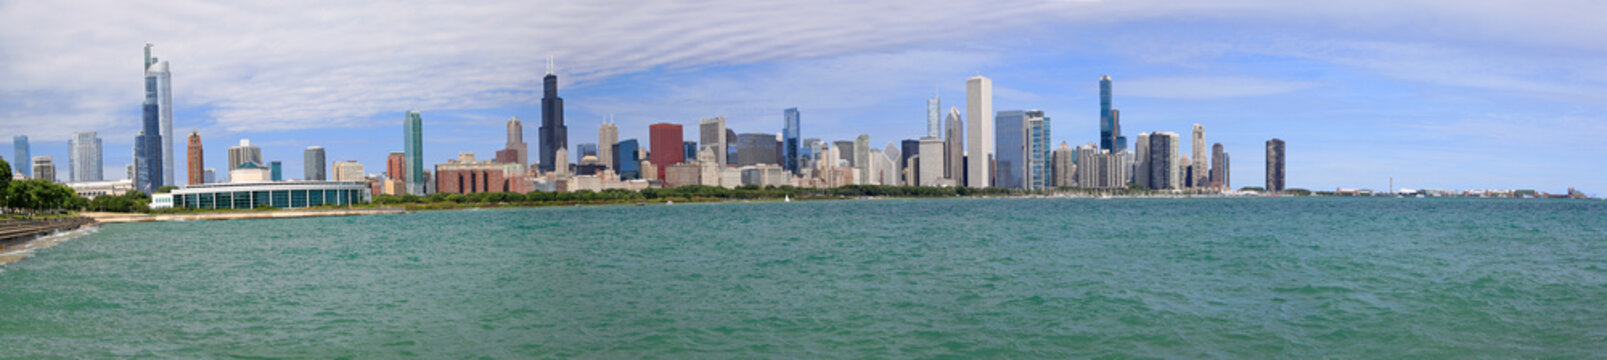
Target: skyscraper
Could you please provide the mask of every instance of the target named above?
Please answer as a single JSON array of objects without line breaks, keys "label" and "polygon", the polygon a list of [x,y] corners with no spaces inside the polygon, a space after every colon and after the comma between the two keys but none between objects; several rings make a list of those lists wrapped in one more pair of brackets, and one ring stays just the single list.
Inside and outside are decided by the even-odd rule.
[{"label": "skyscraper", "polygon": [[201,139],[197,131],[192,130],[191,134],[188,137],[187,160],[187,185],[196,185],[206,183],[205,177],[204,160],[204,153]]},{"label": "skyscraper", "polygon": [[615,150],[618,140],[618,127],[611,121],[602,124],[599,129],[598,159],[604,166],[618,174],[619,165],[615,155]]},{"label": "skyscraper", "polygon": [[903,185],[900,174],[902,171],[903,164],[901,160],[903,156],[902,152],[896,144],[889,142],[880,153],[883,155],[885,164],[881,181],[881,185],[890,185],[894,186]]},{"label": "skyscraper", "polygon": [[270,161],[268,166],[270,170],[270,179],[273,181],[283,181],[282,163],[276,160],[274,161]]},{"label": "skyscraper", "polygon": [[35,175],[33,178],[38,179],[44,179],[53,182],[57,181],[55,173],[56,168],[53,162],[53,158],[50,156],[39,156],[32,159],[32,170]]},{"label": "skyscraper", "polygon": [[949,180],[950,185],[957,187],[965,185],[964,149],[963,145],[965,137],[965,125],[956,107],[951,107],[946,119],[946,132],[943,177]]},{"label": "skyscraper", "polygon": [[304,151],[304,175],[302,179],[312,181],[322,181],[328,179],[326,171],[326,154],[325,149],[320,146],[309,146]]},{"label": "skyscraper", "polygon": [[1191,181],[1195,187],[1208,187],[1209,174],[1205,170],[1207,167],[1207,144],[1205,140],[1205,133],[1201,124],[1194,124],[1192,134],[1191,164],[1194,166],[1195,170],[1192,175]]},{"label": "skyscraper", "polygon": [[250,145],[249,139],[241,139],[239,145],[228,148],[228,169],[231,171],[238,168],[247,162],[257,163],[260,167],[264,162],[260,148],[255,146]]},{"label": "skyscraper", "polygon": [[900,159],[895,159],[901,168],[902,175],[902,181],[905,185],[914,186],[919,186],[919,173],[918,164],[910,160],[919,154],[920,148],[920,140],[912,139],[905,139],[900,142],[901,153]]},{"label": "skyscraper", "polygon": [[1150,133],[1140,133],[1137,137],[1137,143],[1134,145],[1135,157],[1134,175],[1133,184],[1142,185],[1147,188],[1150,186],[1149,177],[1150,175],[1148,151],[1150,147]]},{"label": "skyscraper", "polygon": [[151,44],[145,46],[145,99],[143,105],[143,122],[142,130],[136,137],[135,156],[136,170],[135,189],[149,193],[163,186],[166,177],[164,173],[163,142],[161,134],[159,85],[156,70],[163,70],[152,66],[159,64],[156,58],[150,56]]},{"label": "skyscraper", "polygon": [[941,120],[940,98],[935,94],[932,98],[927,101],[927,137],[942,138],[943,126]]},{"label": "skyscraper", "polygon": [[736,140],[727,138],[727,131],[724,116],[702,119],[699,122],[699,131],[700,137],[698,140],[702,147],[715,153],[716,163],[721,165],[728,164],[727,142]]},{"label": "skyscraper", "polygon": [[1051,129],[1051,119],[1039,110],[1030,110],[1025,113],[1024,125],[1025,145],[1026,153],[1025,157],[1026,165],[1025,185],[1028,189],[1037,190],[1049,189],[1053,186],[1050,178],[1051,174],[1051,154],[1052,150]]},{"label": "skyscraper", "polygon": [[1217,143],[1212,146],[1212,157],[1209,178],[1209,186],[1219,190],[1227,190],[1231,188],[1230,182],[1228,180],[1228,155],[1225,151],[1224,147],[1221,143]]},{"label": "skyscraper", "polygon": [[613,155],[618,166],[616,172],[622,180],[629,180],[642,178],[640,163],[643,159],[638,156],[639,143],[637,139],[627,139],[616,143],[613,147]]},{"label": "skyscraper", "polygon": [[1177,160],[1179,156],[1179,144],[1180,138],[1178,134],[1170,132],[1154,132],[1149,135],[1148,141],[1150,147],[1147,152],[1149,159],[1147,163],[1150,172],[1147,186],[1152,189],[1181,189],[1180,169]]},{"label": "skyscraper", "polygon": [[1060,146],[1054,150],[1051,158],[1053,163],[1052,168],[1051,187],[1067,187],[1076,186],[1075,177],[1077,167],[1075,159],[1076,150],[1063,141]]},{"label": "skyscraper", "polygon": [[544,96],[542,100],[542,124],[540,128],[541,164],[541,171],[552,172],[556,163],[556,150],[560,148],[567,148],[567,128],[564,124],[563,98],[558,97],[557,78],[554,72],[554,67],[551,59],[549,59],[547,74],[544,78]]},{"label": "skyscraper", "polygon": [[[699,148],[697,141],[687,141],[683,140],[683,160],[693,160],[698,158]],[[712,155],[712,150],[710,150]]]},{"label": "skyscraper", "polygon": [[[428,195],[425,188],[422,143],[422,121],[421,114],[417,111],[409,111],[404,117],[404,150],[406,175],[404,179],[407,189],[407,193],[420,196]],[[550,89],[547,93],[551,94],[556,91]],[[549,80],[550,85],[554,80]],[[544,99],[544,110],[546,101]]]},{"label": "skyscraper", "polygon": [[947,182],[943,175],[945,170],[944,160],[947,155],[944,141],[940,138],[928,136],[919,140],[919,146],[916,169],[918,174],[914,177],[918,180],[915,185],[932,187],[945,186]]},{"label": "skyscraper", "polygon": [[1286,164],[1285,153],[1285,141],[1277,138],[1266,141],[1266,163],[1265,190],[1269,192],[1280,192],[1285,190],[1285,168]]},{"label": "skyscraper", "polygon": [[782,146],[782,156],[784,160],[783,168],[788,171],[793,173],[797,173],[801,164],[800,141],[801,124],[800,121],[800,114],[797,108],[789,108],[784,110],[784,128]]},{"label": "skyscraper", "polygon": [[404,180],[404,185],[407,172],[406,167],[406,159],[405,152],[399,151],[393,151],[387,156],[386,165],[386,177],[391,179]]},{"label": "skyscraper", "polygon": [[998,111],[995,120],[995,152],[996,156],[992,183],[995,187],[1014,189],[1024,189],[1027,150],[1025,142],[1027,137],[1024,130],[1025,116],[1024,112],[1019,110]]},{"label": "skyscraper", "polygon": [[773,134],[759,133],[743,133],[738,135],[736,141],[738,148],[738,166],[745,166],[763,164],[773,164],[778,157],[776,153],[776,147],[777,143],[776,138]]},{"label": "skyscraper", "polygon": [[528,161],[528,145],[523,139],[522,122],[516,117],[511,117],[506,125],[507,129],[505,151],[510,151],[514,153],[514,157],[513,162],[526,167],[530,165]]},{"label": "skyscraper", "polygon": [[1118,115],[1112,105],[1112,79],[1108,76],[1102,76],[1099,83],[1100,87],[1100,107],[1101,131],[1100,150],[1106,150],[1113,153],[1124,150],[1118,140],[1121,136],[1120,132]]},{"label": "skyscraper", "polygon": [[865,134],[860,134],[852,144],[853,150],[854,168],[860,173],[860,184],[869,184],[872,176],[872,157],[870,153],[871,149],[869,141],[869,135]]},{"label": "skyscraper", "polygon": [[29,177],[33,176],[31,169],[31,161],[29,139],[26,135],[18,135],[13,137],[14,149],[14,155],[12,165],[15,171]]},{"label": "skyscraper", "polygon": [[856,162],[857,158],[854,153],[855,147],[853,141],[843,140],[833,141],[833,147],[838,148],[838,159],[832,159],[833,163],[833,167],[837,165],[836,160],[841,160],[845,163],[847,167],[856,167]]},{"label": "skyscraper", "polygon": [[991,79],[978,75],[967,80],[967,99],[969,123],[968,153],[967,186],[975,188],[983,188],[991,186],[994,157],[994,115],[992,103],[993,95]]},{"label": "skyscraper", "polygon": [[95,132],[75,132],[69,143],[69,181],[79,182],[84,181],[103,181],[102,142]]},{"label": "skyscraper", "polygon": [[[649,126],[650,148],[649,156],[650,162],[656,169],[657,173],[650,175],[663,182],[666,169],[671,165],[681,163],[685,161],[683,145],[683,132],[681,124],[657,123]],[[643,174],[645,178],[650,174]]]},{"label": "skyscraper", "polygon": [[150,60],[156,63],[149,68],[150,76],[155,78],[156,84],[156,94],[162,154],[162,167],[161,172],[163,185],[171,185],[175,184],[174,166],[175,158],[173,154],[173,141],[176,136],[173,132],[173,119],[171,87],[171,76],[168,61],[157,61],[154,57]]}]

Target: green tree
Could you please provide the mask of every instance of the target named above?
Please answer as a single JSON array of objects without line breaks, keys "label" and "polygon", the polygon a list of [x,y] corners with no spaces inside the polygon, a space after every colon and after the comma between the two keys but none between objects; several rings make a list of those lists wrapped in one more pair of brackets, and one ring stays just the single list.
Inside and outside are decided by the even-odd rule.
[{"label": "green tree", "polygon": [[158,188],[153,191],[153,194],[165,194],[170,193],[175,190],[179,188],[176,186],[169,185],[167,186],[163,186]]},{"label": "green tree", "polygon": [[0,208],[8,207],[9,206],[6,200],[8,194],[7,189],[13,176],[10,164],[3,160],[0,160]]}]

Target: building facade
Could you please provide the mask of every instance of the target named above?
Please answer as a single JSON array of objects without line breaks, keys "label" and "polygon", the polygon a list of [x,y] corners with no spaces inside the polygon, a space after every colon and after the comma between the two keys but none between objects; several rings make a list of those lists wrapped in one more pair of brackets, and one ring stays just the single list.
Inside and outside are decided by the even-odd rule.
[{"label": "building facade", "polygon": [[187,185],[197,185],[206,183],[204,163],[204,150],[201,139],[197,131],[192,131],[188,137],[187,148],[187,156],[186,181]]},{"label": "building facade", "polygon": [[422,144],[422,121],[421,114],[417,111],[409,111],[404,117],[404,157],[406,173],[404,179],[406,183],[408,194],[423,196],[428,195],[425,186]]},{"label": "building facade", "polygon": [[1152,189],[1181,189],[1182,185],[1181,172],[1178,161],[1180,156],[1179,152],[1180,138],[1178,134],[1170,132],[1152,132],[1149,137],[1150,147],[1148,151],[1148,169],[1150,170],[1148,187]]},{"label": "building facade", "polygon": [[525,166],[529,166],[528,155],[528,145],[523,139],[522,122],[516,117],[511,117],[506,125],[507,131],[504,151],[512,153],[512,158],[505,161]]},{"label": "building facade", "polygon": [[995,117],[994,141],[996,158],[994,164],[992,186],[1013,189],[1025,189],[1026,162],[1027,151],[1025,142],[1027,137],[1024,130],[1025,114],[1020,110],[998,111]]},{"label": "building facade", "polygon": [[264,163],[263,157],[260,147],[250,145],[249,139],[241,139],[239,145],[228,148],[228,164],[229,170],[235,169],[248,162],[260,165]]},{"label": "building facade", "polygon": [[35,179],[45,179],[53,182],[57,182],[56,173],[56,167],[51,156],[37,156],[32,159],[32,172]]},{"label": "building facade", "polygon": [[324,148],[320,146],[309,146],[304,151],[304,172],[303,179],[310,181],[322,181],[327,180],[326,165],[326,153]]},{"label": "building facade", "polygon": [[252,209],[266,207],[289,209],[331,205],[344,206],[366,203],[371,200],[371,190],[367,181],[340,182],[336,181],[302,181],[294,182],[207,184],[192,186],[175,190],[171,193],[174,207],[192,209]]},{"label": "building facade", "polygon": [[941,122],[942,113],[941,112],[941,102],[939,96],[935,95],[927,101],[927,128],[926,137],[942,138],[943,126]]},{"label": "building facade", "polygon": [[965,186],[964,146],[965,130],[964,121],[956,107],[951,107],[946,120],[946,132],[943,176],[952,186]]},{"label": "building facade", "polygon": [[801,123],[800,114],[797,108],[789,108],[784,110],[784,128],[782,142],[782,151],[781,155],[784,159],[781,165],[785,170],[793,173],[797,173],[801,163],[800,143]]},{"label": "building facade", "polygon": [[511,192],[524,193],[534,190],[528,188],[524,179],[524,166],[517,164],[488,161],[476,161],[473,153],[462,153],[457,160],[451,160],[445,164],[434,165],[435,192],[446,194],[467,194],[497,192]]},{"label": "building facade", "polygon": [[618,128],[613,122],[604,122],[599,129],[599,135],[598,152],[597,157],[601,164],[607,168],[613,170],[618,173],[619,162],[616,159],[615,153],[618,141]]},{"label": "building facade", "polygon": [[356,161],[347,160],[349,161],[338,161],[333,164],[333,169],[334,181],[366,181],[365,170],[364,166]]},{"label": "building facade", "polygon": [[1044,190],[1052,187],[1051,174],[1051,157],[1053,148],[1051,137],[1051,119],[1038,109],[1025,112],[1024,126],[1025,144],[1026,155],[1024,155],[1026,164],[1025,181],[1026,188],[1032,190]]},{"label": "building facade", "polygon": [[103,180],[102,142],[95,132],[75,132],[69,142],[69,181],[75,182],[96,181]]},{"label": "building facade", "polygon": [[777,146],[776,136],[772,134],[758,133],[741,133],[736,140],[738,151],[738,166],[747,166],[763,164],[769,164],[776,165],[780,157],[776,152]]},{"label": "building facade", "polygon": [[634,139],[627,139],[616,143],[612,147],[613,162],[618,165],[616,172],[617,176],[622,180],[633,180],[642,178],[642,172],[639,164],[643,159],[638,156],[640,146],[638,140]]},{"label": "building facade", "polygon": [[1286,164],[1285,151],[1286,141],[1276,138],[1266,141],[1266,163],[1265,190],[1269,192],[1280,192],[1286,190],[1286,177],[1285,168]]},{"label": "building facade", "polygon": [[28,135],[18,135],[13,137],[14,153],[12,165],[14,171],[28,177],[32,177],[30,147]]},{"label": "building facade", "polygon": [[968,130],[968,157],[966,186],[974,188],[985,188],[991,186],[993,163],[995,159],[994,132],[993,89],[991,79],[978,75],[967,80]]},{"label": "building facade", "polygon": [[1199,188],[1208,187],[1209,175],[1206,170],[1208,162],[1207,147],[1205,136],[1205,132],[1201,124],[1193,124],[1192,134],[1191,151],[1190,155],[1192,158],[1190,163],[1196,171],[1192,171],[1190,181],[1194,187]]},{"label": "building facade", "polygon": [[722,115],[718,117],[702,119],[699,122],[699,137],[698,141],[703,149],[708,149],[716,154],[716,161],[720,164],[728,164],[727,145],[729,141],[733,141],[736,139],[728,139],[725,119]]},{"label": "building facade", "polygon": [[683,139],[682,126],[678,124],[663,123],[649,125],[650,146],[649,159],[658,172],[651,176],[661,181],[665,181],[665,171],[670,165],[685,162],[685,156],[683,146]]}]

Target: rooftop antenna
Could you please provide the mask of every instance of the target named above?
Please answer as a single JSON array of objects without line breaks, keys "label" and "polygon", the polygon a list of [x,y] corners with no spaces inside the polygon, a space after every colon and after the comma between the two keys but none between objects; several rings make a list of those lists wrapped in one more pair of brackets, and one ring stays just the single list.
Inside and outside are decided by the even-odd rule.
[{"label": "rooftop antenna", "polygon": [[554,75],[554,60],[553,56],[549,55],[547,61],[547,75]]}]

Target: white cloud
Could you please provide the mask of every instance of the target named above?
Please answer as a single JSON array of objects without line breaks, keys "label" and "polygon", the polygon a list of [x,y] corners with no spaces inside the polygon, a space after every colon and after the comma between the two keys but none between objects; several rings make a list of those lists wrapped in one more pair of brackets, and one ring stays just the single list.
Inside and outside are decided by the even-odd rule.
[{"label": "white cloud", "polygon": [[620,75],[654,69],[683,69],[883,51],[1020,24],[1010,21],[1055,5],[1030,1],[933,3],[917,1],[745,2],[701,1],[661,2],[602,1],[529,3],[522,1],[452,2],[442,1],[401,1],[351,5],[318,1],[274,1],[183,4],[155,1],[83,2],[0,2],[0,60],[12,65],[0,70],[10,81],[0,84],[2,131],[53,136],[84,128],[133,131],[141,94],[140,47],[147,42],[156,43],[155,55],[172,63],[176,105],[181,109],[209,109],[205,120],[229,132],[271,131],[363,125],[376,116],[409,109],[432,110],[477,109],[535,103],[546,56],[555,56],[564,86],[583,85]]}]

